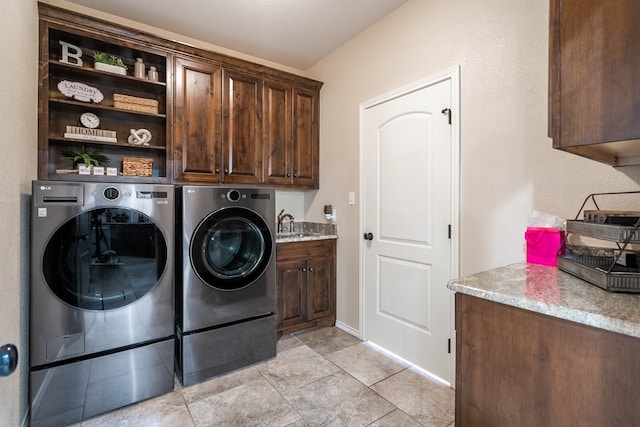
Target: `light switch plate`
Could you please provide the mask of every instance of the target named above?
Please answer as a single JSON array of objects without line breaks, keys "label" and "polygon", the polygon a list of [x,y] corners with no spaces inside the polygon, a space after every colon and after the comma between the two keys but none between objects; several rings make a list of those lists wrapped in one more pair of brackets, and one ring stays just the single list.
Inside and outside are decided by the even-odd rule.
[{"label": "light switch plate", "polygon": [[351,205],[355,205],[355,192],[349,192],[348,195],[348,204]]}]

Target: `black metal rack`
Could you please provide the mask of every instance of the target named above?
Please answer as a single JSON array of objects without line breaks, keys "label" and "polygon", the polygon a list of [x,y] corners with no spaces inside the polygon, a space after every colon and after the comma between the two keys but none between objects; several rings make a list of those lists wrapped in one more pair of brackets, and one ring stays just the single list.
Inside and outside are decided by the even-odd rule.
[{"label": "black metal rack", "polygon": [[613,248],[596,248],[582,247],[573,249],[568,248],[565,254],[557,253],[558,268],[610,292],[640,292],[640,267],[629,267],[619,264],[620,258],[630,244],[640,244],[640,218],[632,226],[624,225],[587,222],[579,219],[580,215],[590,199],[596,208],[600,209],[595,196],[605,196],[635,194],[640,194],[640,191],[592,193],[584,200],[574,220],[567,220],[566,233],[562,247],[564,247],[570,234],[575,234],[616,243],[618,249],[617,253]]}]

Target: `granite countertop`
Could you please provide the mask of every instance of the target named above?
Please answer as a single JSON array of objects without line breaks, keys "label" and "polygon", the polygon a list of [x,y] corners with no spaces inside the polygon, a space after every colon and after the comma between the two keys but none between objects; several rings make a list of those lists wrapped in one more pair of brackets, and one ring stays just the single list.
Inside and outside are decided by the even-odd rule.
[{"label": "granite countertop", "polygon": [[337,239],[337,225],[332,223],[328,224],[308,222],[294,222],[291,231],[288,227],[290,224],[286,223],[282,225],[287,227],[284,232],[276,232],[276,243],[285,243],[320,240],[331,239]]},{"label": "granite countertop", "polygon": [[523,262],[451,280],[447,286],[453,291],[575,322],[594,327],[635,337],[640,338],[640,294],[622,293],[611,293],[560,270],[556,267],[533,264]]}]

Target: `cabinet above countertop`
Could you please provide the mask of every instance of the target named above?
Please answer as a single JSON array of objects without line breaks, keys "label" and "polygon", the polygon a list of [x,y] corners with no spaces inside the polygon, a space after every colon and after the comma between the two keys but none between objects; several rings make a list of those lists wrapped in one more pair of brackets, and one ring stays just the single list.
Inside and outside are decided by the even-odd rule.
[{"label": "cabinet above countertop", "polygon": [[448,285],[449,289],[461,293],[546,315],[629,336],[640,338],[640,295],[624,293],[611,293],[551,266],[524,263],[523,262],[451,280]]},{"label": "cabinet above countertop", "polygon": [[553,147],[614,166],[640,165],[640,88],[636,81],[640,71],[640,16],[636,0],[621,0],[608,3],[605,8],[600,0],[550,0],[549,56],[549,113],[548,134],[553,140]]}]

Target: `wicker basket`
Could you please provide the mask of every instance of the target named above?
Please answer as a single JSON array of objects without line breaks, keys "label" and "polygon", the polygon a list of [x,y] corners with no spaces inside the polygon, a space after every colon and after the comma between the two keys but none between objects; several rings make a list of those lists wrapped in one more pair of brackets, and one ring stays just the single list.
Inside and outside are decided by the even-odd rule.
[{"label": "wicker basket", "polygon": [[153,163],[153,159],[149,158],[141,158],[123,157],[123,175],[128,176],[152,176]]},{"label": "wicker basket", "polygon": [[114,107],[116,108],[133,111],[155,114],[159,113],[158,106],[159,104],[157,100],[137,97],[127,95],[119,94],[114,94],[113,97],[114,103]]}]

